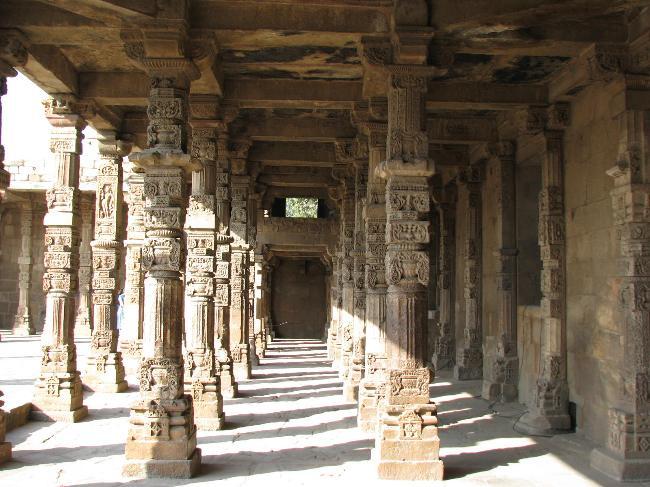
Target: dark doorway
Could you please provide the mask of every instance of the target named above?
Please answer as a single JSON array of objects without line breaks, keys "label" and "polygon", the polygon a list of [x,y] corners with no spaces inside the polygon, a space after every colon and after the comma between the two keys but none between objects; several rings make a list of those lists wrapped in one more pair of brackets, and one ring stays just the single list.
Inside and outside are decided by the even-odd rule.
[{"label": "dark doorway", "polygon": [[323,336],[326,318],[325,287],[326,283],[325,270],[321,262],[315,259],[298,259],[282,258],[274,268],[272,282],[272,313],[274,329],[277,337],[282,338],[321,339]]}]

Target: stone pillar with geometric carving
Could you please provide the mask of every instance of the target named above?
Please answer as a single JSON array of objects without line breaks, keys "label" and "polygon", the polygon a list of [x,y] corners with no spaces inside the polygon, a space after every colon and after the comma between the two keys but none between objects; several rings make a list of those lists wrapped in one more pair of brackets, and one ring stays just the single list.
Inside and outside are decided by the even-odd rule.
[{"label": "stone pillar with geometric carving", "polygon": [[591,466],[620,481],[637,481],[650,479],[650,342],[647,337],[650,326],[650,306],[647,301],[650,285],[649,247],[650,235],[650,178],[648,150],[650,124],[647,111],[628,110],[619,115],[620,137],[618,161],[607,173],[613,180],[614,186],[611,192],[613,220],[619,240],[619,274],[613,278],[612,288],[618,293],[618,304],[617,317],[622,320],[621,327],[624,356],[620,373],[620,389],[623,393],[612,399],[608,413],[608,439],[606,447],[593,450],[591,456]]},{"label": "stone pillar with geometric carving", "polygon": [[440,294],[440,301],[438,319],[438,334],[434,342],[434,351],[431,360],[436,371],[453,367],[455,360],[455,287],[456,231],[456,202],[457,196],[456,185],[452,182],[445,187],[437,204],[440,224],[438,286]]},{"label": "stone pillar with geometric carving", "polygon": [[386,320],[386,292],[387,288],[385,266],[386,244],[386,224],[385,181],[378,177],[376,170],[385,159],[387,127],[386,123],[368,122],[365,127],[368,133],[369,145],[369,166],[366,207],[365,212],[366,242],[366,264],[365,268],[367,289],[366,304],[365,376],[360,383],[359,394],[358,426],[362,431],[371,432],[376,431],[378,420],[378,401],[385,388],[386,352],[385,346]]},{"label": "stone pillar with geometric carving", "polygon": [[334,366],[337,359],[336,347],[339,322],[339,306],[338,308],[339,292],[338,284],[340,269],[339,258],[336,254],[332,256],[332,275],[330,279],[330,305],[331,309],[330,314],[330,321],[328,331],[327,343],[328,359],[333,361]]},{"label": "stone pillar with geometric carving", "polygon": [[350,402],[358,400],[359,384],[364,375],[365,363],[365,340],[366,290],[365,273],[366,251],[366,228],[364,220],[368,174],[368,159],[367,138],[359,135],[355,141],[355,228],[353,248],[354,309],[353,330],[353,349],[350,367],[347,378],[343,386],[343,394],[345,399]]},{"label": "stone pillar with geometric carving", "polygon": [[91,244],[93,237],[94,213],[95,204],[92,196],[87,194],[81,194],[80,202],[81,214],[81,239],[79,256],[77,307],[74,329],[75,338],[90,338],[93,330],[93,322],[91,296],[92,264],[92,251]]},{"label": "stone pillar with geometric carving", "polygon": [[[187,142],[190,81],[199,77],[199,72],[195,64],[184,56],[188,50],[187,39],[182,36],[185,30],[174,23],[174,30],[168,30],[166,25],[158,25],[135,31],[122,32],[127,52],[147,73],[151,81],[148,108],[148,149],[130,156],[131,163],[144,170],[144,213],[145,237],[142,249],[142,265],[145,272],[142,358],[138,374],[140,389],[137,399],[132,405],[125,451],[127,460],[122,473],[132,477],[166,477],[189,478],[200,468],[201,451],[197,447],[192,396],[184,393],[184,368],[182,352],[184,297],[182,275],[185,251],[183,232],[186,214],[186,174],[199,168],[188,153]],[[165,47],[166,58],[159,58],[161,42]],[[171,10],[174,4],[164,4]]]},{"label": "stone pillar with geometric carving", "polygon": [[[570,117],[569,106],[565,104],[559,104],[532,112],[528,130],[535,128],[543,129],[544,153],[542,161],[542,187],[539,197],[539,242],[542,261],[541,287],[542,292],[541,313],[542,322],[540,367],[533,402],[529,406],[529,412],[522,417],[519,424],[522,430],[536,434],[547,434],[571,429],[571,421],[568,411],[569,388],[567,378],[566,319],[566,282],[565,269],[566,261],[564,187],[564,129],[568,126]],[[540,127],[532,127],[535,122]]]},{"label": "stone pillar with geometric carving", "polygon": [[220,430],[224,425],[223,402],[220,386],[220,380],[215,367],[214,346],[214,324],[215,320],[214,297],[215,258],[217,224],[215,210],[216,142],[216,130],[209,121],[201,121],[193,120],[192,147],[192,157],[202,163],[202,170],[192,173],[192,193],[189,199],[189,207],[185,227],[188,252],[185,279],[185,391],[193,397],[195,422],[200,430]]},{"label": "stone pillar with geometric carving", "polygon": [[265,328],[265,318],[266,294],[264,288],[266,284],[266,269],[267,264],[262,253],[256,253],[254,260],[255,265],[254,284],[255,311],[254,322],[255,349],[258,359],[264,358],[266,349]]},{"label": "stone pillar with geometric carving", "polygon": [[26,336],[35,334],[35,330],[31,308],[30,298],[32,286],[32,269],[33,265],[32,256],[33,216],[33,201],[28,193],[25,200],[21,205],[21,253],[18,259],[19,269],[19,301],[13,328],[13,334],[17,336]]},{"label": "stone pillar with geometric carving", "polygon": [[100,161],[96,183],[95,228],[92,245],[92,279],[93,331],[84,382],[92,390],[104,392],[122,392],[128,388],[121,352],[117,351],[119,336],[117,325],[118,273],[122,252],[122,245],[123,176],[122,159],[130,152],[131,144],[118,138],[114,132],[100,130],[98,140]]},{"label": "stone pillar with geometric carving", "polygon": [[491,361],[484,372],[482,397],[491,401],[512,402],[518,399],[518,378],[519,362],[517,352],[516,289],[516,259],[517,255],[515,198],[515,143],[505,141],[493,145],[489,148],[496,177],[497,186],[491,190],[496,191],[496,235],[499,247],[494,254],[497,272],[496,278],[498,330],[496,338],[496,350],[486,359]]},{"label": "stone pillar with geometric carving", "polygon": [[229,331],[230,339],[230,351],[233,362],[233,372],[236,380],[249,379],[251,372],[248,320],[248,275],[249,269],[248,218],[249,214],[248,199],[250,188],[250,178],[247,174],[246,160],[250,142],[246,141],[237,141],[232,143],[230,152],[231,160],[231,202],[230,235],[233,239],[231,246],[230,311]]},{"label": "stone pillar with geometric carving", "polygon": [[386,186],[386,276],[388,284],[386,303],[386,342],[387,364],[385,390],[374,454],[380,478],[407,480],[441,480],[443,476],[443,464],[439,458],[437,407],[429,398],[430,371],[425,364],[427,316],[427,288],[429,276],[429,260],[428,256],[430,199],[429,190],[429,179],[434,173],[433,163],[428,156],[428,140],[424,125],[424,105],[430,68],[421,66],[393,65],[387,67],[389,74],[387,156],[380,168],[381,176],[387,181]]},{"label": "stone pillar with geometric carving", "polygon": [[53,187],[46,191],[47,213],[44,218],[45,232],[44,274],[43,285],[46,296],[46,315],[41,343],[42,347],[41,369],[35,385],[32,414],[35,419],[47,421],[78,421],[87,415],[87,409],[83,404],[83,391],[76,361],[76,348],[74,340],[75,297],[77,289],[79,258],[79,206],[80,202],[79,179],[82,131],[87,124],[79,114],[82,109],[70,95],[63,95],[49,99],[45,104],[46,116],[52,127],[50,138],[50,149],[54,155]]},{"label": "stone pillar with geometric carving", "polygon": [[216,235],[216,252],[215,305],[216,309],[215,334],[215,357],[220,375],[221,391],[223,396],[227,398],[233,398],[237,396],[238,390],[233,371],[233,363],[230,345],[230,308],[231,244],[234,240],[229,234],[231,212],[230,197],[230,168],[228,134],[226,113],[223,121],[218,125],[217,146],[215,205],[218,227],[218,231]]},{"label": "stone pillar with geometric carving", "polygon": [[120,346],[127,371],[137,373],[142,353],[142,330],[144,307],[144,272],[142,268],[142,246],[145,238],[144,217],[144,174],[143,170],[132,165],[130,174],[128,178],[128,211],[127,234],[124,244],[126,248],[125,269],[124,305],[122,328],[119,332]]},{"label": "stone pillar with geometric carving", "polygon": [[465,312],[463,340],[457,350],[457,362],[453,373],[458,380],[477,380],[483,378],[482,321],[481,294],[482,280],[482,190],[483,168],[480,162],[465,169],[459,176],[459,184],[465,206],[465,214],[466,223],[463,253],[465,270],[464,275],[464,288]]},{"label": "stone pillar with geometric carving", "polygon": [[251,184],[253,185],[249,193],[248,204],[248,211],[249,211],[247,223],[248,227],[248,242],[249,246],[248,261],[248,275],[247,288],[248,306],[247,313],[249,352],[249,360],[252,365],[259,365],[259,358],[257,353],[256,340],[257,334],[255,328],[255,278],[256,274],[255,253],[257,242],[257,217],[260,194],[255,192],[254,183],[259,171],[259,167],[251,167]]},{"label": "stone pillar with geometric carving", "polygon": [[[337,336],[340,351],[339,370],[341,378],[345,381],[350,371],[353,353],[354,300],[354,261],[352,253],[354,244],[355,206],[355,192],[354,179],[349,162],[345,162],[342,166],[334,168],[333,174],[342,184],[340,256],[339,257],[341,268],[340,277],[342,282],[339,317],[339,328]],[[336,141],[337,158],[341,161],[350,161],[352,152],[352,143]]]}]

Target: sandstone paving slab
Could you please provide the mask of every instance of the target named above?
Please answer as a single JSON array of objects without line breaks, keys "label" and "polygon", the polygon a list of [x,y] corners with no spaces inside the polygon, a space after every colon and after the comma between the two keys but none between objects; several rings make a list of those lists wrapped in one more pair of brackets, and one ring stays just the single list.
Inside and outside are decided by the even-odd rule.
[{"label": "sandstone paving slab", "polygon": [[[136,393],[134,378],[129,376],[131,386],[128,392],[117,394],[85,392],[85,400],[90,412],[88,419],[75,424],[64,424],[31,422],[7,434],[14,447],[14,460],[0,468],[0,486],[80,486],[105,487],[122,485],[147,486],[210,485],[216,481],[225,486],[243,486],[414,485],[408,482],[379,481],[370,457],[374,438],[356,429],[356,405],[344,401],[338,375],[327,360],[325,346],[316,340],[275,341],[251,379],[241,383],[241,397],[225,400],[226,426],[222,431],[199,432],[198,436],[203,455],[202,474],[191,480],[131,480],[121,476],[129,410]],[[589,468],[590,443],[576,434],[535,439],[518,433],[514,425],[525,409],[522,405],[491,404],[480,398],[480,381],[455,382],[444,370],[431,387],[431,394],[439,405],[441,449],[448,484],[475,486],[619,485]],[[31,383],[38,372],[40,346],[37,338],[18,339],[4,334],[0,347],[0,384],[10,404],[29,400]],[[88,343],[79,343],[79,362],[84,363]]]}]

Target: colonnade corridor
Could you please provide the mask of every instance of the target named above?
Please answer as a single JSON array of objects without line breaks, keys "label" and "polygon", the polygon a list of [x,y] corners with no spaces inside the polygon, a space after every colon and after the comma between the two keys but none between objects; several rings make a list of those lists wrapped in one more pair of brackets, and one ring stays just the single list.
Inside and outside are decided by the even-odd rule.
[{"label": "colonnade corridor", "polygon": [[[137,395],[133,376],[129,376],[130,390],[122,394],[85,392],[84,400],[90,409],[88,418],[78,423],[52,423],[30,422],[9,432],[6,439],[13,443],[13,459],[0,470],[0,486],[93,486],[142,485],[151,486],[208,485],[214,481],[227,486],[264,485],[350,485],[407,485],[407,481],[378,481],[371,473],[371,453],[375,438],[356,427],[356,404],[344,402],[342,383],[327,357],[326,344],[315,340],[282,339],[272,342],[249,380],[241,381],[239,398],[224,400],[225,430],[198,433],[203,462],[199,476],[191,480],[161,479],[131,480],[121,476],[130,405]],[[533,438],[517,433],[515,422],[524,411],[521,405],[492,404],[480,398],[480,381],[454,381],[448,372],[440,372],[429,390],[439,407],[441,455],[445,462],[448,484],[457,485],[618,485],[589,468],[588,454],[593,446],[574,434]],[[0,367],[4,372],[0,384],[6,395],[5,410],[10,411],[30,397],[32,385],[39,371],[40,336],[16,337],[4,333],[0,345]],[[85,363],[89,345],[87,340],[78,340],[79,364]],[[10,424],[16,411],[9,415]]]}]

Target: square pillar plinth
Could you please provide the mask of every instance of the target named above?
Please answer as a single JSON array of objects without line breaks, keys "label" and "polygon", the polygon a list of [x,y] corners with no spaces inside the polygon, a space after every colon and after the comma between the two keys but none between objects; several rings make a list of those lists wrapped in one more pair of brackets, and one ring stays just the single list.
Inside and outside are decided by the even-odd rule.
[{"label": "square pillar plinth", "polygon": [[605,449],[594,449],[591,453],[590,463],[591,467],[608,476],[620,482],[633,482],[646,481],[650,480],[650,458],[625,458]]},{"label": "square pillar plinth", "polygon": [[380,421],[376,450],[373,451],[373,459],[377,464],[378,475],[380,479],[391,480],[423,480],[434,481],[443,479],[444,468],[443,463],[439,458],[440,441],[438,435],[437,425],[436,408],[434,404],[418,406],[387,406]]},{"label": "square pillar plinth", "polygon": [[79,372],[61,372],[59,373],[42,373],[37,382],[30,415],[33,420],[40,421],[71,422],[77,422],[88,416],[88,409],[83,404],[83,392]]}]

